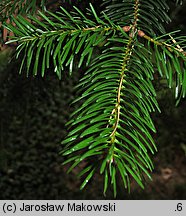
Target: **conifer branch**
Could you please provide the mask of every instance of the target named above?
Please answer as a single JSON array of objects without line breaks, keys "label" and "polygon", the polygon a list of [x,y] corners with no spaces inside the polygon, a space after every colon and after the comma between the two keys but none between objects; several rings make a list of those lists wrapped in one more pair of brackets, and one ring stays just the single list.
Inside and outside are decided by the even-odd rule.
[{"label": "conifer branch", "polygon": [[[134,11],[134,21],[132,26],[130,30],[131,30],[129,40],[127,44],[126,51],[124,54],[124,58],[123,60],[121,72],[121,76],[117,93],[117,102],[114,109],[111,114],[111,117],[114,113],[115,115],[115,123],[113,127],[113,130],[110,136],[111,138],[111,145],[114,145],[115,143],[115,136],[118,126],[120,119],[120,106],[121,94],[121,90],[123,86],[123,84],[125,73],[128,69],[128,64],[130,60],[132,54],[135,41],[135,38],[137,30],[138,13],[139,7],[139,0],[135,0]],[[111,160],[112,162],[113,160],[114,159],[112,157]],[[114,154],[112,153],[111,155],[113,156]],[[112,147],[111,149],[113,149]]]},{"label": "conifer branch", "polygon": [[[92,4],[85,14],[75,7],[72,13],[63,8],[55,14],[48,11],[37,13],[38,19],[30,14],[26,20],[23,16],[11,17],[16,25],[9,24],[5,26],[16,35],[6,43],[18,42],[17,57],[22,53],[22,61],[20,71],[25,64],[27,73],[33,68],[32,72],[34,76],[40,72],[43,77],[47,68],[51,68],[51,62],[55,72],[61,79],[61,71],[68,66],[70,75],[72,74],[74,63],[81,67],[85,61],[87,69],[77,86],[79,90],[79,97],[73,103],[82,102],[71,115],[71,119],[67,124],[69,128],[67,136],[62,142],[63,148],[61,153],[66,159],[64,164],[71,163],[69,172],[85,160],[86,165],[79,174],[80,177],[86,175],[81,188],[82,190],[98,170],[104,175],[104,194],[106,193],[108,186],[112,185],[115,197],[117,192],[117,179],[119,174],[125,186],[130,192],[130,178],[134,178],[141,188],[145,188],[142,181],[144,173],[151,179],[150,173],[154,167],[149,152],[153,154],[157,150],[151,132],[157,132],[151,118],[151,112],[160,111],[156,98],[156,92],[153,85],[154,73],[158,71],[161,76],[166,78],[170,88],[176,85],[176,96],[178,100],[186,95],[186,60],[184,50],[186,46],[186,37],[176,36],[172,33],[166,34],[162,23],[171,21],[167,14],[168,6],[164,0],[132,0],[121,1],[117,0],[102,0],[106,4],[105,9],[99,17]],[[99,55],[94,53],[95,47],[101,47]]]}]

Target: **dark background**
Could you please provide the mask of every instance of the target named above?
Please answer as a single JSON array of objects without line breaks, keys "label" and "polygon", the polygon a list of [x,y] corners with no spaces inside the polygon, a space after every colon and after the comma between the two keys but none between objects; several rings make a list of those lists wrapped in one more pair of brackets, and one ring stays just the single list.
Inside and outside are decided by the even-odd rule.
[{"label": "dark background", "polygon": [[[18,75],[19,62],[8,64],[12,48],[7,48],[0,52],[0,199],[113,199],[112,192],[108,190],[107,197],[103,197],[103,179],[98,174],[83,191],[78,190],[81,182],[76,176],[80,168],[75,169],[69,174],[66,173],[68,166],[61,166],[63,159],[59,154],[61,140],[65,137],[66,132],[65,123],[67,122],[69,115],[75,108],[69,105],[74,97],[73,86],[77,83],[79,78],[83,73],[83,69],[79,71],[75,71],[72,77],[68,77],[65,73],[63,78],[60,82],[52,71],[47,71],[47,76],[44,78],[38,77],[27,77],[24,75]],[[155,84],[158,94],[158,99],[162,113],[156,113],[152,115],[157,129],[157,134],[154,135],[155,142],[157,143],[158,151],[153,157],[155,169],[152,175],[153,181],[146,183],[145,190],[141,190],[133,181],[130,195],[120,187],[117,199],[186,199],[186,172],[185,168],[186,162],[186,99],[182,100],[178,107],[175,106],[174,94],[172,90],[165,88],[165,80],[157,80]],[[186,34],[186,4],[184,0],[184,5],[176,7],[170,3],[171,9],[170,16],[174,21],[166,27],[169,32],[176,29],[182,29],[182,34]]]}]

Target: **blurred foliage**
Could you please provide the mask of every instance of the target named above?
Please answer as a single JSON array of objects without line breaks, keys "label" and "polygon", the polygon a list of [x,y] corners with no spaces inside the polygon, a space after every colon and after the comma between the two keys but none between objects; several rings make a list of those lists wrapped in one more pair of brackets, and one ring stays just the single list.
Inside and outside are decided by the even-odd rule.
[{"label": "blurred foliage", "polygon": [[1,154],[0,185],[0,199],[21,199],[25,198],[29,199],[34,198],[38,199],[43,198],[57,199],[62,190],[65,195],[64,185],[66,184],[64,178],[64,172],[61,168],[60,165],[62,161],[58,154],[59,150],[57,145],[65,134],[64,125],[68,117],[68,113],[72,109],[67,106],[71,100],[72,94],[72,85],[71,81],[61,82],[60,82],[51,75],[45,80],[39,78],[33,79],[34,78],[17,77],[16,69],[11,71],[7,80],[0,89],[0,120]]}]

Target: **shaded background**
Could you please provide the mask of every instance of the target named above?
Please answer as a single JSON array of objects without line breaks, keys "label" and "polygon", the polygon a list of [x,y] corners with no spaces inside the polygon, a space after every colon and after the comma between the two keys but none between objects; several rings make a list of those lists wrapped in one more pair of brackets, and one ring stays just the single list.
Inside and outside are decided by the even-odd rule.
[{"label": "shaded background", "polygon": [[[75,169],[70,174],[66,174],[68,166],[61,166],[63,159],[59,154],[61,140],[65,137],[66,131],[65,125],[71,112],[76,108],[69,105],[74,97],[73,87],[78,81],[84,70],[74,71],[73,77],[68,77],[65,72],[63,78],[60,82],[52,71],[47,71],[47,75],[45,78],[37,77],[32,77],[26,78],[25,75],[18,75],[19,62],[8,64],[12,48],[8,48],[0,52],[0,199],[113,199],[112,192],[108,190],[107,197],[104,197],[102,193],[103,183],[102,178],[98,174],[83,191],[78,190],[82,180],[75,176],[79,172],[79,168]],[[158,99],[162,113],[153,114],[153,118],[157,129],[157,133],[154,138],[158,148],[158,152],[153,157],[155,169],[152,175],[153,181],[146,183],[145,190],[141,190],[133,181],[130,195],[120,187],[117,199],[186,199],[186,171],[185,167],[186,163],[186,100],[182,100],[179,106],[175,107],[174,93],[165,87],[165,80],[156,80],[155,86],[158,92]],[[171,15],[173,22],[166,27],[168,31],[177,29],[181,29],[184,35],[186,32],[186,4],[185,0],[183,5],[176,8],[171,4]],[[84,8],[85,4],[80,6]]]}]

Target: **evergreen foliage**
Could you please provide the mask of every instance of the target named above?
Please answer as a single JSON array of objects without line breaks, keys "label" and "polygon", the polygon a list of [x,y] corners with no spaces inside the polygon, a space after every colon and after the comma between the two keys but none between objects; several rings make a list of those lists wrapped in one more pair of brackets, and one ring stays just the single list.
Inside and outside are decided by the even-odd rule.
[{"label": "evergreen foliage", "polygon": [[[19,14],[15,17],[11,15],[14,7],[22,3],[24,1],[16,0],[6,12],[14,24],[8,24],[4,21],[4,26],[15,35],[7,44],[15,42],[18,44],[16,51],[16,58],[22,58],[20,73],[26,69],[28,76],[31,72],[35,77],[39,73],[44,76],[47,69],[52,67],[60,80],[63,76],[63,69],[69,67],[69,74],[73,77],[73,69],[78,60],[78,68],[86,64],[87,69],[80,82],[76,87],[80,96],[73,102],[82,104],[72,115],[67,125],[69,132],[66,139],[62,141],[63,150],[59,153],[67,158],[64,164],[70,163],[69,172],[85,160],[85,165],[78,177],[85,176],[81,188],[82,190],[97,171],[104,176],[104,195],[111,184],[115,197],[117,193],[117,182],[121,179],[125,188],[130,192],[131,177],[143,188],[145,175],[151,179],[150,172],[154,169],[150,154],[154,154],[157,150],[152,135],[156,130],[151,118],[151,113],[157,110],[160,111],[156,98],[156,92],[153,85],[153,81],[156,74],[167,79],[168,87],[175,89],[175,97],[178,103],[183,96],[184,99],[186,92],[186,55],[184,51],[186,44],[186,37],[178,35],[178,31],[166,33],[163,24],[171,21],[168,15],[169,7],[166,0],[102,0],[103,11],[99,14],[91,3],[86,13],[75,7],[71,12],[62,7],[55,13],[46,10],[44,0],[41,5],[44,11],[35,10],[36,1],[29,0],[19,9],[27,12],[32,8],[31,13],[27,14],[27,19]],[[97,47],[101,48],[101,53],[95,57],[94,52]],[[26,3],[30,5],[31,1],[34,7],[29,7]],[[182,4],[177,0],[175,4]],[[3,0],[4,6],[7,1]],[[2,3],[0,9],[2,10]]]}]

